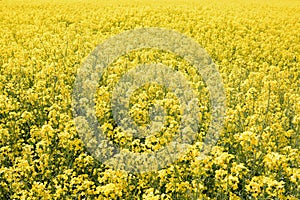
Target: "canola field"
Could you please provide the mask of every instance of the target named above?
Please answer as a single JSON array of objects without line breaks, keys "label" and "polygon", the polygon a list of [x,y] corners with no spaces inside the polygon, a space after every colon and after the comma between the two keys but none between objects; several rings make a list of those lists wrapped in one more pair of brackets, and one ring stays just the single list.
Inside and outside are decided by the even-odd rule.
[{"label": "canola field", "polygon": [[[87,0],[23,0],[0,0],[0,199],[143,199],[148,200],[231,199],[271,199],[300,200],[300,2],[296,0],[253,0],[245,1],[239,0],[225,1],[193,0],[189,1],[179,0],[146,1],[138,0],[105,1]],[[97,46],[106,40],[125,31],[149,27],[158,27],[176,31],[196,41],[209,54],[216,66],[222,79],[226,97],[226,113],[222,130],[216,143],[204,157],[199,158],[203,141],[209,128],[211,117],[210,96],[205,82],[190,63],[174,54],[157,49],[142,49],[134,51],[120,57],[107,67],[98,83],[95,99],[95,111],[99,125],[106,138],[126,151],[142,154],[157,151],[172,141],[179,129],[181,116],[180,101],[172,91],[158,84],[147,83],[132,93],[128,114],[138,126],[145,127],[150,122],[149,110],[153,104],[159,105],[167,115],[163,128],[154,134],[139,138],[119,127],[112,115],[112,93],[122,75],[140,64],[162,63],[183,74],[199,99],[199,130],[186,154],[158,170],[140,173],[113,168],[98,160],[83,141],[75,124],[72,106],[72,96],[77,73],[86,59]]]}]

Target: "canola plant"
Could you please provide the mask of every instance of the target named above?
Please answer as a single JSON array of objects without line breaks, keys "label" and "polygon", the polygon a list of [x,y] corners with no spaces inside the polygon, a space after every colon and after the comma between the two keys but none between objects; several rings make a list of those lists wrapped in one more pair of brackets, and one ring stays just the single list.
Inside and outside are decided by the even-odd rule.
[{"label": "canola plant", "polygon": [[[45,0],[23,1],[1,0],[0,5],[0,194],[0,199],[145,199],[149,200],[172,199],[275,199],[296,200],[300,199],[300,5],[298,0],[277,1],[271,0],[262,2],[257,0],[244,1],[240,0],[226,1],[170,0],[156,1],[127,0],[115,1],[75,0],[49,1]],[[158,150],[169,143],[177,132],[181,120],[180,101],[173,92],[158,84],[148,83],[133,92],[129,100],[129,115],[141,128],[149,123],[149,109],[154,103],[160,106],[167,116],[162,130],[143,138],[137,138],[120,128],[112,116],[111,101],[113,90],[123,74],[140,64],[161,63],[179,72],[186,78],[198,97],[200,127],[193,144],[186,154],[160,170],[138,173],[114,169],[101,162],[91,155],[76,128],[72,111],[72,94],[77,72],[86,58],[98,45],[114,35],[143,27],[158,27],[174,30],[195,40],[206,50],[216,65],[222,78],[226,96],[226,115],[223,129],[217,142],[203,159],[198,159],[203,139],[209,127],[211,116],[210,97],[205,83],[192,65],[174,54],[156,49],[143,49],[131,52],[120,57],[107,67],[98,83],[95,99],[95,111],[101,130],[110,141],[128,151],[142,154]]]}]

